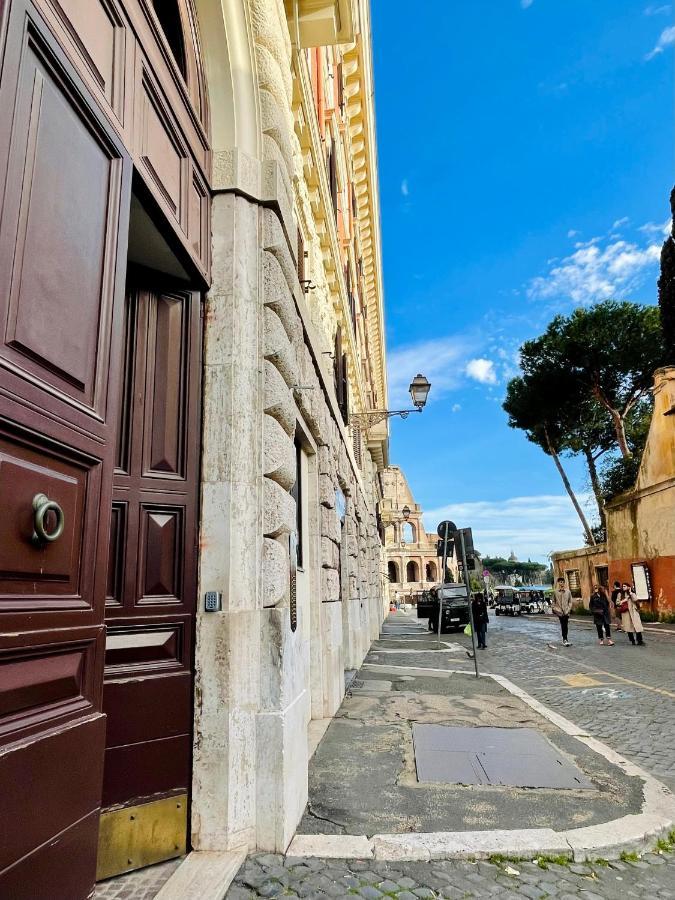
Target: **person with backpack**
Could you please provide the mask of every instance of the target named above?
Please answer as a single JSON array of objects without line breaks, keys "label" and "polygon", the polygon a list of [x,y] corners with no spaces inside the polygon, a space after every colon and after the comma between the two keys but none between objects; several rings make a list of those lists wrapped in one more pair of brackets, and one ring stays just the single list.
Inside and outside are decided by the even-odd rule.
[{"label": "person with backpack", "polygon": [[599,644],[604,645],[613,646],[614,642],[611,639],[610,612],[610,604],[606,593],[602,587],[596,583],[593,587],[589,602],[589,608],[593,616],[594,622],[598,636]]},{"label": "person with backpack", "polygon": [[640,615],[639,608],[639,603],[635,593],[627,582],[623,582],[621,586],[621,592],[618,609],[621,615],[622,628],[628,635],[631,645],[645,646],[643,639],[643,626]]},{"label": "person with backpack", "polygon": [[618,609],[620,601],[621,589],[621,585],[619,581],[615,580],[613,584],[613,588],[610,599],[611,605],[611,611],[615,618],[615,631],[622,631],[621,620],[621,615]]}]

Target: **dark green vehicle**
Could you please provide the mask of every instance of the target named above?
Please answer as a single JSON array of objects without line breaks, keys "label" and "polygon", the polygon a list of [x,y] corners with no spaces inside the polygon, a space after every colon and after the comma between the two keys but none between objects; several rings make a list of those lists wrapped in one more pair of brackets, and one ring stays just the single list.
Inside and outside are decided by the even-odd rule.
[{"label": "dark green vehicle", "polygon": [[429,631],[437,632],[439,609],[442,600],[442,610],[441,633],[463,630],[470,621],[469,601],[465,584],[447,583],[435,587],[429,591],[423,593],[417,604],[417,618],[429,618]]}]

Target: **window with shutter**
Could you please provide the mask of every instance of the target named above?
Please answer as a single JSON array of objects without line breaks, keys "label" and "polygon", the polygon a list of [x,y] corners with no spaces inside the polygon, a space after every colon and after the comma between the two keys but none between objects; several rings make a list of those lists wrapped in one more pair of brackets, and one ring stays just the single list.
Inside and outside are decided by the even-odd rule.
[{"label": "window with shutter", "polygon": [[342,372],[342,399],[341,410],[344,423],[348,425],[349,419],[349,401],[348,378],[348,368],[347,355],[343,353],[342,360],[342,364],[341,368]]},{"label": "window with shutter", "polygon": [[334,144],[332,142],[328,151],[328,172],[329,188],[334,211],[337,215],[337,164],[335,148]]}]

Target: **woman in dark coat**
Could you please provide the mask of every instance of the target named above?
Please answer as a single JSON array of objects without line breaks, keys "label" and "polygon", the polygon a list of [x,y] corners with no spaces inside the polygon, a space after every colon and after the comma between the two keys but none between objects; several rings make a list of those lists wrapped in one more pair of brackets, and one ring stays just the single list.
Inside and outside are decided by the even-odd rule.
[{"label": "woman in dark coat", "polygon": [[472,610],[474,626],[478,640],[478,648],[483,649],[487,649],[486,642],[486,635],[489,619],[487,605],[483,593],[480,592],[473,595],[472,604]]},{"label": "woman in dark coat", "polygon": [[598,584],[594,584],[589,603],[589,608],[593,616],[598,636],[599,643],[611,646],[615,643],[611,640],[610,611],[609,601],[605,591]]}]

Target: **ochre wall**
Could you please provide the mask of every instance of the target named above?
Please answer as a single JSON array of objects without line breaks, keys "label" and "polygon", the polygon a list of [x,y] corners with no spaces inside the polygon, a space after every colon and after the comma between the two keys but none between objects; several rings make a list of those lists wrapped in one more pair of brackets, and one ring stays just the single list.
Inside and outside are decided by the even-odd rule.
[{"label": "ochre wall", "polygon": [[642,459],[635,489],[617,498],[608,504],[606,509],[611,579],[632,581],[631,562],[642,562],[647,564],[651,576],[654,611],[675,610],[675,366],[656,370],[653,391],[655,404],[649,433]]}]

